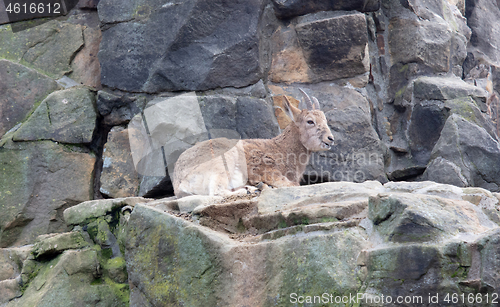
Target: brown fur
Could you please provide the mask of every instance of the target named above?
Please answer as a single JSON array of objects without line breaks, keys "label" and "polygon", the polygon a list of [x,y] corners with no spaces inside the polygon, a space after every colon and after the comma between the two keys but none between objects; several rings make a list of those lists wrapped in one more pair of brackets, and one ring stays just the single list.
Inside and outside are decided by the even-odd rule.
[{"label": "brown fur", "polygon": [[281,134],[272,139],[251,139],[238,141],[234,147],[229,148],[223,153],[219,152],[215,153],[210,149],[230,142],[219,139],[209,140],[196,145],[182,154],[176,164],[173,177],[174,192],[178,196],[183,196],[196,194],[207,195],[221,195],[248,185],[255,185],[261,182],[274,187],[298,186],[307,165],[312,152],[328,150],[333,143],[333,137],[327,124],[326,118],[323,112],[318,110],[319,106],[316,99],[314,104],[308,99],[310,110],[300,110],[289,103],[285,96],[284,110],[293,120]]}]

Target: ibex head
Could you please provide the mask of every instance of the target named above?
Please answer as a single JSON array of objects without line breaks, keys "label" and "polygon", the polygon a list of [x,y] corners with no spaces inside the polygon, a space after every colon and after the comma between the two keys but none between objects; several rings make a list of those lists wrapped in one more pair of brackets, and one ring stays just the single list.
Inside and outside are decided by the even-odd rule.
[{"label": "ibex head", "polygon": [[304,97],[304,101],[308,109],[300,110],[292,105],[286,96],[283,104],[285,112],[295,124],[298,128],[299,132],[299,139],[305,148],[310,151],[325,151],[330,149],[333,144],[334,140],[333,136],[328,126],[325,114],[320,109],[319,101],[314,97],[310,98],[302,89],[299,89]]}]

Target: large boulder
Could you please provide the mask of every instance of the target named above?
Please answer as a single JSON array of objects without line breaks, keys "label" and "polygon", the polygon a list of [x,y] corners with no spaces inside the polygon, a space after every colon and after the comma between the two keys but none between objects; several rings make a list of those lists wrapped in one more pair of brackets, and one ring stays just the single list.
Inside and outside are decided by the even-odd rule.
[{"label": "large boulder", "polygon": [[212,88],[233,86],[240,87],[255,83],[260,79],[261,71],[259,53],[259,17],[263,9],[262,0],[224,2],[224,1],[193,0],[167,5],[160,1],[151,0],[138,3],[126,3],[114,0],[102,0],[98,6],[100,19],[105,24],[116,24],[103,32],[99,56],[101,64],[103,85],[128,91],[144,91],[149,92],[191,90],[203,90]]}]

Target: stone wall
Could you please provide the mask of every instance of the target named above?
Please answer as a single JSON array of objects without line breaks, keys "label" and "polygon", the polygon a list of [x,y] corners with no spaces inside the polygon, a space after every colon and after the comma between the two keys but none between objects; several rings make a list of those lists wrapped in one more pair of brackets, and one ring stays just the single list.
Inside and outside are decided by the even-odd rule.
[{"label": "stone wall", "polygon": [[[379,181],[382,185],[394,181],[431,181],[465,188],[476,187],[500,193],[500,53],[499,49],[500,5],[494,0],[406,0],[325,1],[313,0],[188,0],[160,1],[80,0],[67,15],[41,20],[30,20],[0,25],[0,221],[0,249],[23,260],[28,258],[23,246],[34,243],[40,235],[69,232],[73,227],[62,218],[65,210],[86,201],[106,198],[171,196],[173,191],[169,176],[179,154],[197,142],[215,137],[242,138],[270,138],[279,134],[290,122],[279,108],[284,94],[297,103],[302,89],[319,100],[335,139],[331,150],[313,155],[305,174],[303,183]],[[9,299],[18,295],[12,281],[8,281]],[[99,280],[100,273],[96,271],[84,278]],[[104,266],[104,258],[95,259]]]}]

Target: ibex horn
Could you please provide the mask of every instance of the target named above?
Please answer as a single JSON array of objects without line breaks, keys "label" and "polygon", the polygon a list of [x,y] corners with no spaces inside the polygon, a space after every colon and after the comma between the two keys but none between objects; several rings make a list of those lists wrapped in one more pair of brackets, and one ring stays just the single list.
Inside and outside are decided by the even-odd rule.
[{"label": "ibex horn", "polygon": [[304,101],[306,104],[307,109],[310,110],[318,109],[319,110],[320,108],[318,100],[317,100],[314,96],[312,101],[311,99],[307,93],[303,90],[299,88],[299,91],[303,94],[304,100]]}]

